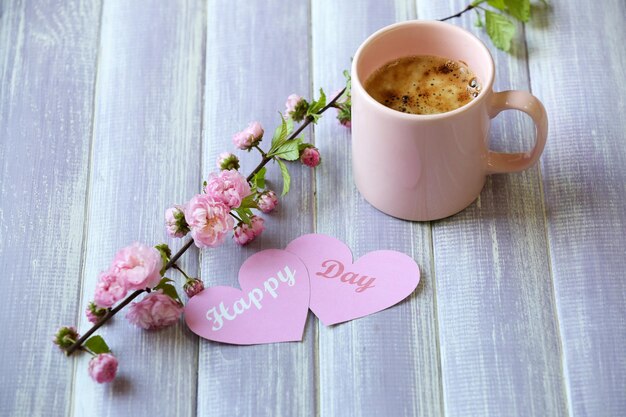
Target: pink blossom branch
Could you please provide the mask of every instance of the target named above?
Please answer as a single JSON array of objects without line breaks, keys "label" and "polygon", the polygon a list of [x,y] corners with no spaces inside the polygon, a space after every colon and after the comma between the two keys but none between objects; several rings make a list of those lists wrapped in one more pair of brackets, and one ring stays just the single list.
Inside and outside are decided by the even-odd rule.
[{"label": "pink blossom branch", "polygon": [[[309,116],[305,120],[288,138],[287,141],[292,140],[298,136],[313,120],[313,117]],[[270,157],[264,154],[264,156],[260,163],[256,167],[247,178],[247,181],[251,181],[254,176],[270,161],[274,158]],[[334,104],[342,95],[345,92],[346,88],[344,88],[324,107],[316,114],[320,115],[323,114],[327,109],[332,108]]]},{"label": "pink blossom branch", "polygon": [[[149,288],[137,290],[128,296],[119,304],[115,308],[108,310],[104,316],[97,322],[83,335],[70,346],[66,350],[66,355],[72,355],[76,350],[83,349],[82,344],[103,325],[115,315],[141,294],[145,292],[150,292]],[[193,239],[190,239],[171,258],[165,266],[164,271],[174,267],[177,269],[176,263],[181,256],[193,245]],[[257,147],[262,156],[262,160],[247,178],[248,182],[274,157],[268,157],[267,154]],[[291,134],[287,140],[293,140],[313,121],[313,117],[308,116],[295,132]],[[332,106],[341,96],[345,92],[345,88],[324,107],[316,114],[320,115]]]},{"label": "pink blossom branch", "polygon": [[[79,339],[66,349],[66,355],[70,355],[76,350],[81,348],[83,343],[104,324],[108,321],[116,314],[141,294],[144,292],[149,291],[149,289],[143,289],[135,291],[128,296],[119,304],[114,308],[110,310],[83,335]],[[190,239],[168,262],[165,266],[165,270],[167,270],[174,266],[178,259],[190,248],[193,243],[193,239]]]}]

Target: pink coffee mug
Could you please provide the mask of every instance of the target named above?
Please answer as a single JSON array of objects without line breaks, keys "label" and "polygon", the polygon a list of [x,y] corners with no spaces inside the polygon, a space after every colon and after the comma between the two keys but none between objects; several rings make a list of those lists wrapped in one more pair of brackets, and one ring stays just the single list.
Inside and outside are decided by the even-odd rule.
[{"label": "pink coffee mug", "polygon": [[[541,102],[526,91],[493,92],[494,62],[489,50],[479,39],[465,30],[453,25],[436,21],[409,21],[392,25],[379,30],[364,41],[355,54],[352,66],[352,141],[354,178],[358,189],[367,201],[382,212],[402,219],[424,221],[447,217],[464,209],[478,197],[488,174],[522,171],[534,165],[544,149],[548,127],[547,115]],[[392,60],[411,55],[435,55],[465,62],[482,83],[483,88],[479,95],[469,103],[453,111],[432,115],[407,114],[387,108],[368,95],[362,84],[372,72]],[[536,126],[536,143],[532,151],[520,153],[499,153],[490,151],[488,147],[491,119],[507,108],[520,110],[531,116]]]}]

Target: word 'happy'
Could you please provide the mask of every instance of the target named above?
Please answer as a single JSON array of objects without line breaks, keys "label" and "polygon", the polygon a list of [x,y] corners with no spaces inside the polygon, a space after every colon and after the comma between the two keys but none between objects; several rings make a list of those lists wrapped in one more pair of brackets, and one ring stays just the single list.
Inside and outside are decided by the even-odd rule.
[{"label": "word 'happy'", "polygon": [[333,279],[339,277],[341,282],[348,283],[352,285],[357,285],[356,292],[359,293],[364,292],[366,289],[375,287],[373,284],[376,278],[358,274],[353,272],[344,272],[344,266],[339,260],[325,260],[321,266],[327,270],[318,272],[315,274],[324,278]]},{"label": "word 'happy'", "polygon": [[[222,301],[218,308],[213,307],[206,312],[206,319],[213,322],[212,331],[218,331],[224,326],[224,320],[231,321],[235,319],[253,306],[260,310],[262,309],[261,299],[262,301],[265,293],[259,288],[255,288],[248,292],[247,301],[244,296],[235,301],[232,307],[232,314]],[[275,299],[279,296],[278,289],[280,284],[285,283],[291,287],[295,284],[295,271],[290,270],[288,266],[284,266],[284,272],[279,270],[276,274],[277,278],[271,277],[264,281],[262,287],[267,294],[271,295]]]}]

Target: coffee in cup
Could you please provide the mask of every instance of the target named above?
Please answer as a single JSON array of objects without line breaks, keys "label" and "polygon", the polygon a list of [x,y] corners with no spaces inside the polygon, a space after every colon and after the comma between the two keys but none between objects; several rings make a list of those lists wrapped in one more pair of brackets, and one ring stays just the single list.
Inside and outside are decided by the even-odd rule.
[{"label": "coffee in cup", "polygon": [[363,84],[367,93],[380,103],[390,108],[401,112],[413,114],[435,114],[448,112],[461,107],[473,100],[481,91],[480,82],[465,62],[432,55],[405,56],[391,61],[378,68]]}]

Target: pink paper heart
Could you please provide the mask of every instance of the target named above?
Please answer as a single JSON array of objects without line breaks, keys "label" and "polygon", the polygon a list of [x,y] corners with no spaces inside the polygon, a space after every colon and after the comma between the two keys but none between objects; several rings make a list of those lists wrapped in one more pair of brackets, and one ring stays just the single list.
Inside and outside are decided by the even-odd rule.
[{"label": "pink paper heart", "polygon": [[387,250],[376,251],[368,253],[353,263],[352,253],[344,243],[335,238],[320,234],[308,234],[293,240],[285,249],[295,254],[303,261],[309,272],[310,286],[311,290],[309,307],[318,318],[326,325],[332,325],[368,315],[385,309],[396,304],[411,294],[418,285],[420,277],[419,267],[413,259],[403,253]]},{"label": "pink paper heart", "polygon": [[254,254],[243,263],[239,272],[239,282],[242,289],[222,286],[208,288],[190,299],[185,308],[185,320],[189,328],[198,335],[207,339],[226,343],[244,345],[302,340],[308,309],[310,289],[307,269],[300,259],[292,253],[282,250],[270,249]]}]

